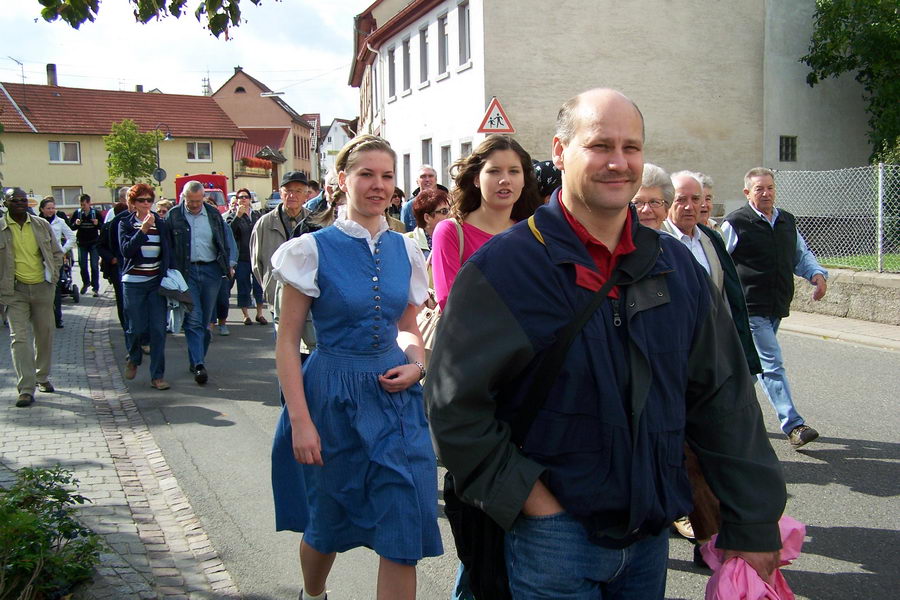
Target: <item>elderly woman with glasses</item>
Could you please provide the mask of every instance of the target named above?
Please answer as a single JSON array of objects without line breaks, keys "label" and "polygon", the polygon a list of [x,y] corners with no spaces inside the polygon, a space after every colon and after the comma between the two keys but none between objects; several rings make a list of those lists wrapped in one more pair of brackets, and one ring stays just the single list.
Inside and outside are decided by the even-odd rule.
[{"label": "elderly woman with glasses", "polygon": [[127,327],[125,334],[128,357],[125,367],[125,379],[134,379],[143,357],[141,339],[148,333],[150,344],[150,386],[159,390],[168,390],[170,386],[164,379],[165,363],[166,319],[167,301],[159,292],[161,282],[169,266],[171,252],[168,226],[165,220],[150,210],[156,197],[153,188],[145,184],[136,184],[129,189],[126,198],[130,214],[119,221],[118,228],[119,247],[123,258],[120,267]]},{"label": "elderly woman with glasses", "polygon": [[413,231],[405,234],[416,242],[426,258],[430,255],[432,247],[432,235],[437,224],[448,217],[450,213],[449,194],[445,191],[435,188],[420,192],[413,201],[413,210],[417,226]]},{"label": "elderly woman with glasses", "polygon": [[643,171],[642,184],[632,201],[637,211],[640,224],[658,230],[667,217],[668,210],[674,198],[674,188],[669,174],[661,168],[651,163],[645,163]]}]

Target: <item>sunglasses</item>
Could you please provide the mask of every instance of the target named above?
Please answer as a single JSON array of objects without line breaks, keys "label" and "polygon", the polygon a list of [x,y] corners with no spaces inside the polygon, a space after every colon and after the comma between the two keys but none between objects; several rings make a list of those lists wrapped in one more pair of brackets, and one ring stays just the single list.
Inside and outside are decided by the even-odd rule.
[{"label": "sunglasses", "polygon": [[138,198],[133,199],[133,202],[138,203],[152,203],[154,198],[140,197]]},{"label": "sunglasses", "polygon": [[251,197],[246,195],[240,195],[242,196],[237,196],[237,199],[248,199]]},{"label": "sunglasses", "polygon": [[430,214],[440,214],[446,216],[450,214],[450,209],[446,207],[439,209],[437,209]]}]

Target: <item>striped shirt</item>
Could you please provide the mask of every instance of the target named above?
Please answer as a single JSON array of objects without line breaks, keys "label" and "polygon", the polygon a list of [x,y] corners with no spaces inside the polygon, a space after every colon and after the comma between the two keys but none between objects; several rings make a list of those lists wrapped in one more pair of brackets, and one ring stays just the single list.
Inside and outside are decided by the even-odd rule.
[{"label": "striped shirt", "polygon": [[[129,271],[122,276],[122,281],[136,283],[150,281],[160,274],[160,266],[161,245],[159,232],[154,223],[147,233],[147,239],[141,246],[141,259]],[[140,228],[141,222],[136,220],[135,224],[135,228]]]}]

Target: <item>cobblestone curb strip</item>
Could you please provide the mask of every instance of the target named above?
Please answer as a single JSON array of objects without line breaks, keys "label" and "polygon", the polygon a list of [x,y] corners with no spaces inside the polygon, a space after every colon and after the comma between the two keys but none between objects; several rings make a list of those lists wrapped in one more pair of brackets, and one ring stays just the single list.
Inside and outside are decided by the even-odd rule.
[{"label": "cobblestone curb strip", "polygon": [[[40,394],[35,405],[29,409],[8,408],[0,423],[0,460],[7,469],[60,463],[74,471],[81,482],[79,491],[93,501],[81,509],[82,522],[103,536],[110,550],[102,555],[93,583],[76,593],[76,598],[84,600],[130,599],[205,600],[216,598],[240,598],[235,585],[161,453],[134,402],[125,387],[110,345],[110,300],[104,297],[89,305],[83,304],[66,311],[67,327],[54,343],[54,377],[59,394]],[[0,378],[10,384],[9,367]]]}]

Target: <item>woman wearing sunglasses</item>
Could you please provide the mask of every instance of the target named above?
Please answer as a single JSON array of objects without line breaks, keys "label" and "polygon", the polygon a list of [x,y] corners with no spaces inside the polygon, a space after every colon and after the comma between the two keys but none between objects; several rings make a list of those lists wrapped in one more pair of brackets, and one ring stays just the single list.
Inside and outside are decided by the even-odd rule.
[{"label": "woman wearing sunglasses", "polygon": [[437,225],[449,216],[451,211],[449,201],[449,196],[447,192],[439,189],[429,189],[419,193],[413,201],[413,210],[416,221],[417,227],[406,235],[414,240],[427,259],[432,249],[432,236]]},{"label": "woman wearing sunglasses", "polygon": [[140,340],[149,334],[150,350],[150,385],[159,390],[168,390],[170,386],[164,379],[165,363],[166,319],[167,301],[159,292],[160,284],[169,266],[170,254],[168,223],[150,210],[156,197],[153,188],[146,184],[136,184],[128,190],[126,198],[131,213],[119,222],[118,233],[119,244],[123,259],[120,269],[123,291],[123,301],[127,327],[125,334],[128,357],[125,368],[125,379],[134,379],[143,356]]}]

